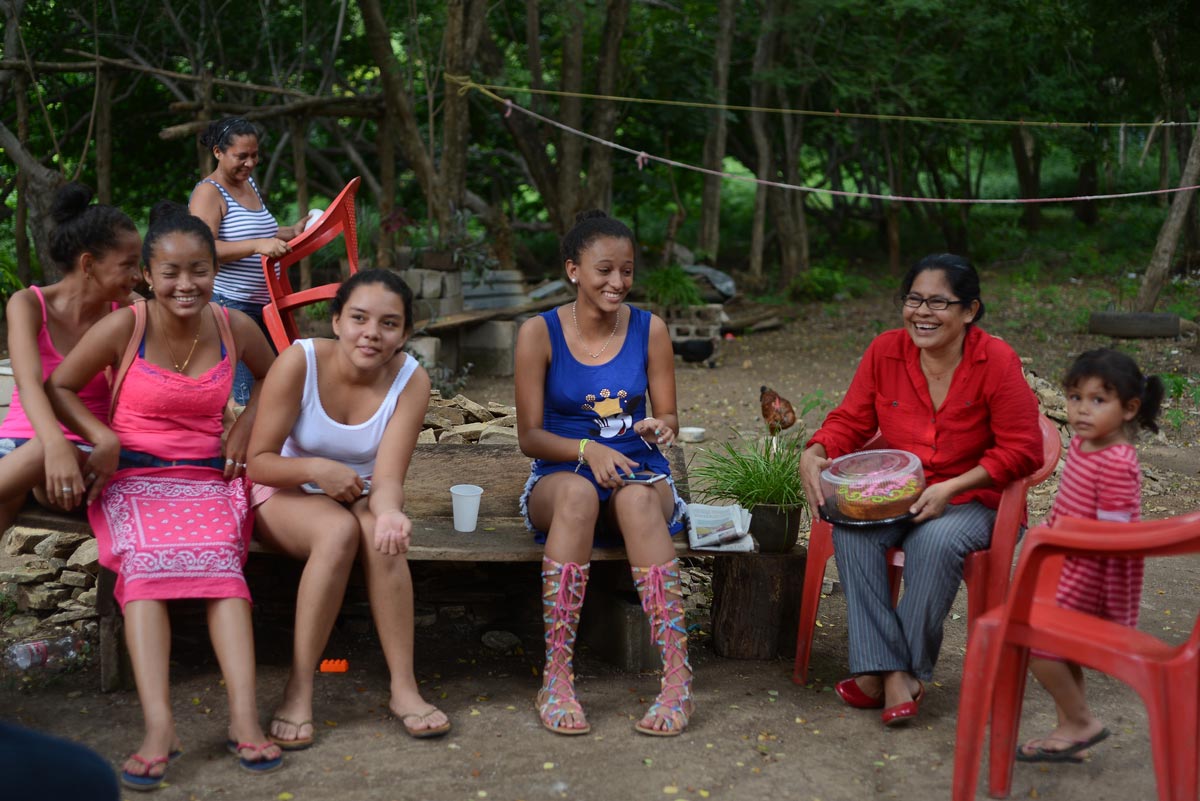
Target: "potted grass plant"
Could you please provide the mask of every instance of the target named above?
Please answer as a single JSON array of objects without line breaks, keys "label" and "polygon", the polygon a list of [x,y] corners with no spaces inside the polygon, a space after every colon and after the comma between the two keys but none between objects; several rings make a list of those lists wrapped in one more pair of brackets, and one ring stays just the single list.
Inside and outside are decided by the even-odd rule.
[{"label": "potted grass plant", "polygon": [[802,434],[759,438],[742,438],[737,441],[720,443],[698,455],[698,466],[689,469],[690,481],[702,502],[733,502],[752,512],[751,532],[759,544],[760,551],[768,553],[782,553],[790,551],[797,541],[800,526],[807,512],[804,489],[799,469],[803,449]]}]

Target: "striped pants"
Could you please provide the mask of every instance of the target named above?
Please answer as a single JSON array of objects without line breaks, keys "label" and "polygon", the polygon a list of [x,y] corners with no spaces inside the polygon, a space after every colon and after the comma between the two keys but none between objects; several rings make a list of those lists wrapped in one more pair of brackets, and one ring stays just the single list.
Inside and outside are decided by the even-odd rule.
[{"label": "striped pants", "polygon": [[[849,637],[849,667],[852,674],[907,671],[924,681],[931,679],[943,637],[943,625],[962,580],[965,555],[989,547],[996,511],[975,502],[948,506],[942,516],[916,525],[901,523],[872,527],[833,526],[833,541],[839,577],[847,600]],[[905,551],[904,592],[897,607],[892,607],[888,581],[887,550],[899,546]]]}]

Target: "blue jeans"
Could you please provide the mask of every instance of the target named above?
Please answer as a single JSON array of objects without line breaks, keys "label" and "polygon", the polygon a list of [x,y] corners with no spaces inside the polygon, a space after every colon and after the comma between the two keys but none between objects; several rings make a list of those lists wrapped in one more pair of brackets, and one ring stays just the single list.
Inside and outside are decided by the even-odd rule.
[{"label": "blue jeans", "polygon": [[[249,303],[232,299],[214,291],[212,301],[226,308],[243,312],[255,322],[266,337],[269,345],[275,350],[264,322],[261,304]],[[237,366],[235,374],[232,394],[235,403],[244,406],[247,402],[254,383],[254,377],[244,363],[239,360]]]},{"label": "blue jeans", "polygon": [[119,469],[134,468],[188,466],[207,467],[223,471],[226,461],[220,456],[209,458],[166,460],[144,452],[121,448],[119,462]]}]

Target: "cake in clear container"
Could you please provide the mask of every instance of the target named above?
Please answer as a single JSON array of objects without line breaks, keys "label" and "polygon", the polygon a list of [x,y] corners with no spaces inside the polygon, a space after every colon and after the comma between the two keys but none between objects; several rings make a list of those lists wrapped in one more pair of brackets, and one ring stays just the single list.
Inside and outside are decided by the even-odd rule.
[{"label": "cake in clear container", "polygon": [[832,507],[846,518],[863,521],[885,520],[905,515],[922,492],[925,485],[923,469],[919,459],[912,453],[900,450],[885,449],[855,452],[838,458],[820,475],[822,493],[827,508]]}]

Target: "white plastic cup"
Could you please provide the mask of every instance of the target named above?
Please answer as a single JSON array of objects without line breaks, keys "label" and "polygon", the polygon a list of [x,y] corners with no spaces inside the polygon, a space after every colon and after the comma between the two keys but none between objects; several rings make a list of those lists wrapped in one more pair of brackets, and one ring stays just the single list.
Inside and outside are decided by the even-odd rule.
[{"label": "white plastic cup", "polygon": [[483,490],[480,486],[468,484],[460,484],[451,487],[454,525],[454,529],[459,532],[473,532],[476,527],[481,497]]}]

